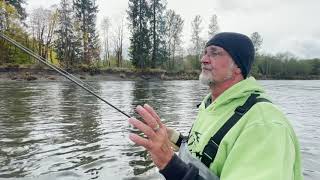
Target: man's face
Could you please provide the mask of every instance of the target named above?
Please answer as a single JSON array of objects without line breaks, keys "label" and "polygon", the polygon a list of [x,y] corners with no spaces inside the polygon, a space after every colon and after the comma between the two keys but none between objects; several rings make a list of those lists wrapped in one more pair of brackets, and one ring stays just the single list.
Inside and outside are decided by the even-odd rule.
[{"label": "man's face", "polygon": [[220,47],[211,45],[205,48],[201,61],[202,72],[201,73],[199,78],[202,83],[208,85],[213,86],[217,84],[217,83],[221,83],[233,77],[233,73],[236,66],[233,61],[229,54],[223,49]]}]

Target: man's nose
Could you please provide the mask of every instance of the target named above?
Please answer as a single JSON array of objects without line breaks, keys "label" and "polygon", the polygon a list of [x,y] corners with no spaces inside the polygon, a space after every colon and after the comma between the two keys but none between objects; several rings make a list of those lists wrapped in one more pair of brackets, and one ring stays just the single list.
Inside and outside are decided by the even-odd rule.
[{"label": "man's nose", "polygon": [[202,64],[206,64],[210,63],[210,59],[205,53],[200,60],[200,61]]}]

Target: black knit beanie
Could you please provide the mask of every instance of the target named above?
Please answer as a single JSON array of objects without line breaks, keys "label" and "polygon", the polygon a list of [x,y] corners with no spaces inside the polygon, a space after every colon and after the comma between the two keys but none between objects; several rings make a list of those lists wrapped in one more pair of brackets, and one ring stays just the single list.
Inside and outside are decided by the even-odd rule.
[{"label": "black knit beanie", "polygon": [[206,47],[213,45],[220,47],[227,51],[237,65],[241,70],[243,77],[246,78],[250,71],[254,58],[255,52],[253,44],[250,38],[245,35],[237,33],[229,32],[223,32],[217,34],[206,43]]}]

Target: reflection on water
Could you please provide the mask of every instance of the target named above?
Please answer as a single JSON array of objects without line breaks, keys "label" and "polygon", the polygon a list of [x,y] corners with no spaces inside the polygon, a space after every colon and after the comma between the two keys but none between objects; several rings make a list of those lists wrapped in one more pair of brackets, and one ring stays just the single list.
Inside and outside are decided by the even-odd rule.
[{"label": "reflection on water", "polygon": [[[134,131],[128,125],[126,117],[69,82],[35,82],[31,83],[13,82],[0,82],[0,178],[27,179],[124,179],[132,180],[137,179],[160,179],[159,175],[148,154],[144,149],[131,143],[128,138],[128,131]],[[91,83],[100,95],[125,112],[132,116],[136,116],[133,110],[137,105],[147,103],[152,105],[158,112],[168,126],[173,127],[186,134],[189,130],[197,111],[196,106],[207,92],[207,88],[199,85],[198,81],[160,81],[156,82],[138,81],[100,81]],[[319,107],[320,81],[261,81],[273,99],[275,103],[280,105],[290,119],[300,139],[304,165],[305,180],[320,179],[320,142]]]}]

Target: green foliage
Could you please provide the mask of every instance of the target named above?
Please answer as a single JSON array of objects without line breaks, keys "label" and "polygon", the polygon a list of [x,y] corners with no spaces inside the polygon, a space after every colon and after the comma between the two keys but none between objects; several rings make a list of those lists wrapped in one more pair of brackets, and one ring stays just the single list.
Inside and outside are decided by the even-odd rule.
[{"label": "green foliage", "polygon": [[195,55],[189,55],[186,57],[185,64],[185,70],[199,70],[201,69],[201,65],[199,60],[199,56]]},{"label": "green foliage", "polygon": [[[110,55],[102,61],[99,60],[99,54],[98,37],[95,31],[95,22],[97,10],[95,0],[74,0],[74,10],[71,10],[67,5],[62,3],[59,13],[58,29],[55,33],[55,49],[51,46],[47,46],[50,57],[52,63],[63,66],[66,68],[73,68],[94,74],[100,73],[102,69],[111,72],[134,72],[138,73],[142,72],[160,74],[165,72],[170,73],[180,73],[187,72],[193,75],[199,73],[201,68],[200,61],[200,53],[203,47],[203,41],[200,35],[201,29],[201,16],[196,16],[192,24],[193,28],[192,38],[193,46],[185,56],[180,45],[184,20],[173,11],[168,11],[164,18],[160,12],[165,12],[165,2],[160,0],[146,1],[148,0],[129,0],[128,16],[130,32],[131,31],[129,52],[130,60],[122,60],[120,69],[117,55]],[[283,79],[315,79],[320,77],[320,59],[301,59],[289,53],[282,53],[274,55],[258,53],[252,68],[251,74],[258,78]],[[13,1],[0,1],[0,31],[38,54],[42,50],[36,47],[40,43],[37,39],[29,37],[23,22],[24,10],[19,8],[23,7],[23,0]],[[24,52],[0,38],[0,66],[5,67],[16,68],[20,67],[33,68],[44,68],[40,63],[35,63],[35,60]],[[262,38],[257,32],[252,34],[252,38],[255,44],[256,51],[258,51],[262,43]],[[63,3],[68,1],[62,0]]]},{"label": "green foliage", "polygon": [[[108,60],[106,61],[100,61],[96,64],[99,64],[99,67],[104,68],[112,68],[119,67],[118,65],[118,61],[117,57],[113,56],[110,56]],[[125,60],[123,60],[122,63],[122,67],[125,68],[132,68],[135,66],[133,66],[131,61]]]},{"label": "green foliage", "polygon": [[184,69],[192,69],[190,68],[186,68],[186,63],[183,58],[182,56],[175,56],[175,58],[170,60],[169,62],[164,65],[163,66],[164,69],[169,72],[181,72],[186,70]]},{"label": "green foliage", "polygon": [[15,8],[19,16],[20,20],[24,20],[25,19],[27,15],[24,7],[22,6],[25,4],[25,0],[6,0],[6,2],[7,2]]},{"label": "green foliage", "polygon": [[73,6],[75,13],[75,17],[78,24],[78,31],[80,32],[82,44],[83,48],[81,48],[82,60],[84,63],[89,64],[93,63],[94,61],[99,60],[99,51],[100,53],[99,45],[98,36],[96,32],[96,16],[98,11],[98,7],[96,4],[96,0],[74,0],[73,2]]},{"label": "green foliage", "polygon": [[311,75],[318,75],[319,77],[320,73],[320,59],[312,59],[314,60],[309,60],[310,63],[312,68],[311,69]]},{"label": "green foliage", "polygon": [[165,26],[164,11],[166,7],[165,2],[165,0],[151,0],[150,3],[150,17],[149,21],[150,27],[150,35],[152,44],[151,53],[151,67],[153,68],[161,66],[166,60],[165,42],[164,40],[165,30]]},{"label": "green foliage", "polygon": [[129,27],[131,32],[129,52],[129,55],[131,59],[132,63],[135,67],[143,69],[144,68],[150,67],[151,63],[150,56],[151,49],[150,32],[148,25],[148,23],[150,16],[150,10],[148,7],[147,1],[145,0],[129,0],[129,7],[127,13],[128,13]]},{"label": "green foliage", "polygon": [[[0,4],[0,16],[1,20],[0,25],[0,32],[12,38],[23,45],[27,47],[29,47],[29,43],[28,36],[26,32],[23,28],[23,26],[19,15],[18,12],[13,5],[10,4],[5,1],[1,1]],[[28,63],[32,62],[32,59],[26,54],[19,49],[7,42],[2,39],[0,39],[0,64],[8,64],[6,63],[17,64]],[[3,20],[2,17],[6,17]]]},{"label": "green foliage", "polygon": [[286,53],[276,55],[266,55],[264,54],[256,56],[256,59],[252,68],[251,74],[257,78],[272,79],[309,79],[315,76],[314,78],[320,77],[319,76],[320,59],[304,60],[300,60],[290,54]]},{"label": "green foliage", "polygon": [[75,22],[73,20],[72,8],[71,5],[68,0],[62,0],[60,4],[60,8],[58,10],[59,13],[58,18],[58,28],[56,31],[57,38],[55,42],[55,49],[57,53],[57,59],[59,60],[63,67],[68,68],[72,68],[70,67],[74,66],[80,62],[81,52],[81,43],[79,38],[75,36],[74,31],[76,30],[75,26]]}]

